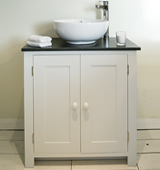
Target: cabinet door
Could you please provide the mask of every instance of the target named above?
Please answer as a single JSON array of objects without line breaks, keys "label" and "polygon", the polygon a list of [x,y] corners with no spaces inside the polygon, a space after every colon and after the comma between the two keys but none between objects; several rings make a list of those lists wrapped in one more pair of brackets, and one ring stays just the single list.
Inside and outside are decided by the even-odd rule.
[{"label": "cabinet door", "polygon": [[34,117],[35,149],[35,153],[44,153],[42,154],[50,153],[54,154],[65,153],[80,153],[80,97],[79,99],[80,93],[80,56],[76,55],[53,55],[51,56],[34,56]]},{"label": "cabinet door", "polygon": [[81,59],[81,66],[82,70],[81,77],[81,122],[81,149],[82,153],[111,153],[127,152],[127,56],[113,55],[83,55]]}]

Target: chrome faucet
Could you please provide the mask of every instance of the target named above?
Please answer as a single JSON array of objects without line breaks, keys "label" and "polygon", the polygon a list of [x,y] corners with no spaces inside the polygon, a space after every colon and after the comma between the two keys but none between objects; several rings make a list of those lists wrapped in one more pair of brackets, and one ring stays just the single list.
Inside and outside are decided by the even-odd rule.
[{"label": "chrome faucet", "polygon": [[[98,2],[103,2],[103,5],[96,5],[95,7],[98,9],[102,9],[103,11],[103,19],[109,21],[109,5],[108,1],[100,1]],[[105,32],[104,38],[107,38],[109,35],[109,27],[106,33]]]}]

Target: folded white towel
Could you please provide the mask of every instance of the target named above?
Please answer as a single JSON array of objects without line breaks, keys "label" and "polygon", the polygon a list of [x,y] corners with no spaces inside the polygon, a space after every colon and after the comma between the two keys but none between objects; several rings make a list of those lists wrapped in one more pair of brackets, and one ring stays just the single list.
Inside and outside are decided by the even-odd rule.
[{"label": "folded white towel", "polygon": [[49,42],[53,39],[50,38],[52,37],[46,36],[32,35],[31,37],[30,35],[29,41],[37,42],[41,42],[39,43],[44,42]]},{"label": "folded white towel", "polygon": [[39,42],[27,41],[27,44],[31,46],[38,47],[47,47],[52,45],[52,43],[50,42],[40,42],[42,43]]}]

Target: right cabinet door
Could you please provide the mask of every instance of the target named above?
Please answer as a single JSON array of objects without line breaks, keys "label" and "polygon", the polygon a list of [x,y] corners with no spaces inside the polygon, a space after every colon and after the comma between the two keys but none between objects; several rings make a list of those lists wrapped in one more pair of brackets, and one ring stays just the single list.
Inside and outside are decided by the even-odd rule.
[{"label": "right cabinet door", "polygon": [[122,153],[127,152],[127,55],[82,55],[81,58],[81,114],[81,152],[84,153]]}]

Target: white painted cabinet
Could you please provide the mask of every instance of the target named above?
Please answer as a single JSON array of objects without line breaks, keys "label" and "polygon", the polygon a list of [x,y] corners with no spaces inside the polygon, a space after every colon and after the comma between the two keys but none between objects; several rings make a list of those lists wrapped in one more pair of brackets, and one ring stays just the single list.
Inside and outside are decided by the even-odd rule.
[{"label": "white painted cabinet", "polygon": [[127,152],[127,56],[93,55],[82,55],[81,57],[77,55],[54,55],[52,56],[34,56],[34,115],[35,153],[84,153],[97,153],[120,152]]},{"label": "white painted cabinet", "polygon": [[[25,167],[34,167],[34,158],[54,158],[58,159],[65,158],[69,159],[92,158],[124,157],[128,158],[128,165],[136,165],[136,52],[105,52],[101,51],[87,52],[75,52],[24,52],[24,70],[25,126]],[[128,73],[128,67],[130,72]]]}]

